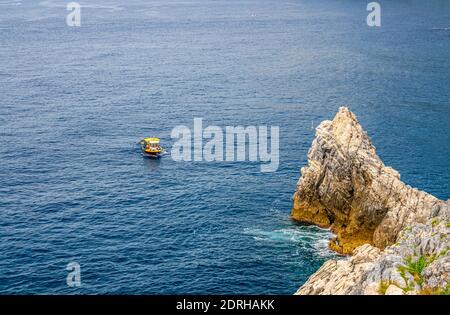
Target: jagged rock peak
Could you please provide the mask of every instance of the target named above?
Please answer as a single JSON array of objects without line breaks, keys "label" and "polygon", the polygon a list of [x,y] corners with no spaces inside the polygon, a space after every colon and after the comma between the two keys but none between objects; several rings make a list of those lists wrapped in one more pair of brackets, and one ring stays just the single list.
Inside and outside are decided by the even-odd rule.
[{"label": "jagged rock peak", "polygon": [[295,294],[384,294],[388,295],[409,294],[450,294],[450,254],[449,250],[450,218],[450,204],[409,186],[401,182],[399,173],[384,164],[377,155],[375,148],[353,113],[347,107],[341,107],[332,121],[323,121],[316,130],[316,136],[308,153],[308,165],[302,168],[296,191],[293,197],[293,206],[291,215],[294,220],[331,228],[337,237],[329,243],[331,248],[345,254],[353,254],[353,256],[326,262]]},{"label": "jagged rock peak", "polygon": [[349,254],[358,246],[368,243],[381,249],[395,242],[400,231],[413,222],[425,222],[443,202],[430,195],[405,185],[400,179],[399,173],[390,167],[386,167],[376,153],[375,147],[353,113],[346,107],[341,107],[332,121],[324,121],[316,128],[316,136],[308,153],[308,165],[301,169],[301,174],[293,199],[292,218],[300,222],[315,224],[324,227],[329,227],[336,235],[336,239],[329,243],[331,248],[345,254]]}]

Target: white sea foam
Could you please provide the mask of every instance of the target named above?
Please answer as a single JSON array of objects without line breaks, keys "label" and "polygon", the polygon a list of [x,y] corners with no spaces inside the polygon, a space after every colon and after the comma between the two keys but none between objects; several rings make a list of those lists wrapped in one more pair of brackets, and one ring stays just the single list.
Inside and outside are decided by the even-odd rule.
[{"label": "white sea foam", "polygon": [[269,231],[258,228],[245,228],[243,232],[244,234],[251,235],[255,241],[262,242],[276,242],[295,243],[297,254],[298,256],[303,251],[309,251],[314,250],[314,252],[320,256],[325,257],[333,256],[333,254],[328,247],[328,240],[332,237],[332,233],[327,230],[318,228],[313,226],[295,226]]}]

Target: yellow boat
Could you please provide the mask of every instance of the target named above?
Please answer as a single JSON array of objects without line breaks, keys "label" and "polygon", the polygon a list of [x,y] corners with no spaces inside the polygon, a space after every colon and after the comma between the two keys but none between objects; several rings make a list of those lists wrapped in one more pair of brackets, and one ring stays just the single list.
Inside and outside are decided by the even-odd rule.
[{"label": "yellow boat", "polygon": [[157,138],[145,138],[140,141],[140,143],[142,152],[145,156],[153,158],[160,158],[163,154],[165,151],[165,149],[159,145],[161,139]]}]

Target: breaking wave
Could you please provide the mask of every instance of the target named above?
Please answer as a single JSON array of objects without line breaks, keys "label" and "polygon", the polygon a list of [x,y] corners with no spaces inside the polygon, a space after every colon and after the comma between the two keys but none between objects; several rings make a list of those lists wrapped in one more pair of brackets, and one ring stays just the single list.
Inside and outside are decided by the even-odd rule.
[{"label": "breaking wave", "polygon": [[253,236],[254,241],[263,242],[286,243],[296,247],[296,251],[311,251],[320,256],[325,257],[330,257],[335,256],[335,253],[328,249],[328,241],[333,235],[329,230],[323,229],[313,226],[293,226],[269,231],[258,228],[245,228],[243,232],[244,234]]}]

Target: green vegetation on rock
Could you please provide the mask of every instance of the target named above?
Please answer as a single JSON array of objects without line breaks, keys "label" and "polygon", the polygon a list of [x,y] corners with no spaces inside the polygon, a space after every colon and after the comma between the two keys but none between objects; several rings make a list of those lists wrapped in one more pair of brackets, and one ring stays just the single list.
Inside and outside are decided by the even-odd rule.
[{"label": "green vegetation on rock", "polygon": [[399,286],[397,283],[391,280],[382,280],[379,285],[378,292],[381,295],[385,295],[387,290],[388,289],[390,285],[394,285]]}]

